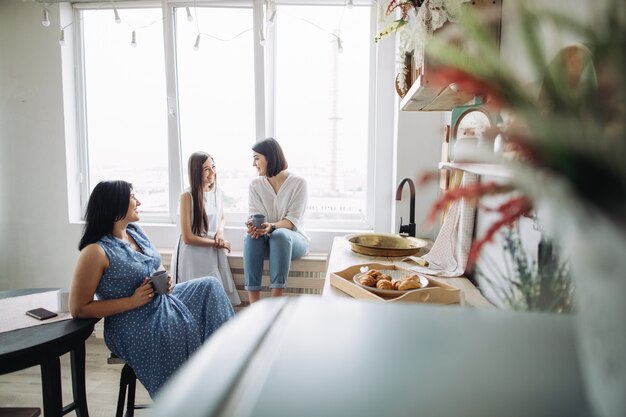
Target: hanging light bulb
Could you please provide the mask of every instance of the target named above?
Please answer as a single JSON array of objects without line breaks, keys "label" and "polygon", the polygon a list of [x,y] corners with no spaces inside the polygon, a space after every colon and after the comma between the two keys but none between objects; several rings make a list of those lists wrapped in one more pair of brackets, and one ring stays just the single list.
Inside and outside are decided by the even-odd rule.
[{"label": "hanging light bulb", "polygon": [[341,39],[338,35],[336,38],[337,44],[338,52],[341,53],[343,52],[343,48]]},{"label": "hanging light bulb", "polygon": [[346,2],[346,6],[348,9],[352,9],[354,5],[353,0],[347,0]]},{"label": "hanging light bulb", "polygon": [[267,20],[271,26],[274,22],[277,12],[277,8],[275,4],[270,0],[269,0],[266,7],[267,7],[267,14],[269,14],[269,18]]},{"label": "hanging light bulb", "polygon": [[132,32],[131,46],[134,47],[138,46],[137,45],[136,38],[136,33],[134,29]]},{"label": "hanging light bulb", "polygon": [[43,11],[43,15],[42,20],[41,22],[44,27],[50,27],[49,12],[47,8],[44,8]]},{"label": "hanging light bulb", "polygon": [[191,22],[193,21],[193,17],[192,15],[189,7],[186,7],[186,13],[187,21]]},{"label": "hanging light bulb", "polygon": [[195,45],[194,43],[193,49],[196,51],[200,50],[199,49],[200,40],[201,36],[199,33],[196,38]]},{"label": "hanging light bulb", "polygon": [[268,20],[269,23],[272,24],[274,23],[275,17],[277,12],[275,8],[274,8]]},{"label": "hanging light bulb", "polygon": [[119,24],[121,23],[121,19],[118,12],[117,7],[116,9],[115,5],[113,10],[114,10],[115,21],[118,25]]},{"label": "hanging light bulb", "polygon": [[261,28],[259,31],[259,36],[260,40],[259,42],[261,46],[265,46],[265,41],[266,41],[263,30]]},{"label": "hanging light bulb", "polygon": [[60,32],[59,44],[62,46],[66,45],[65,44],[64,33],[64,28],[62,28]]}]

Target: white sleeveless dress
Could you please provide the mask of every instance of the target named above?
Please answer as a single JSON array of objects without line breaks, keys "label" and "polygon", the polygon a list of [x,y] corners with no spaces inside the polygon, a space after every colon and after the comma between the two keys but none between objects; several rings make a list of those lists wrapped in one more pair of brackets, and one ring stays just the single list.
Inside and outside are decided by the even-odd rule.
[{"label": "white sleeveless dress", "polygon": [[[241,301],[238,295],[228,261],[226,249],[220,249],[184,244],[179,232],[179,237],[172,263],[172,274],[175,282],[184,282],[196,278],[207,276],[214,276],[221,282],[232,305],[239,305]],[[222,216],[222,191],[216,187],[215,189],[204,193],[204,205],[208,221],[208,229],[207,236],[211,238],[215,235]],[[191,214],[193,218],[193,200],[192,198]],[[180,215],[178,227],[180,231]],[[189,194],[189,188],[185,191]]]}]

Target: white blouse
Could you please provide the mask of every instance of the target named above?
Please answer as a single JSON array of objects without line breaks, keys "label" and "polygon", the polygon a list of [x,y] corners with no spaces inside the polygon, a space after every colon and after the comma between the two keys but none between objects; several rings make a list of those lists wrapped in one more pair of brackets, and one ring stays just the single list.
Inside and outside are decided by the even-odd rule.
[{"label": "white blouse", "polygon": [[252,180],[249,186],[249,214],[265,214],[267,222],[274,223],[284,219],[291,221],[294,226],[293,230],[301,234],[306,237],[303,227],[303,218],[307,202],[308,195],[307,182],[302,178],[288,172],[288,176],[283,183],[277,193],[273,189],[266,176],[261,176]]}]

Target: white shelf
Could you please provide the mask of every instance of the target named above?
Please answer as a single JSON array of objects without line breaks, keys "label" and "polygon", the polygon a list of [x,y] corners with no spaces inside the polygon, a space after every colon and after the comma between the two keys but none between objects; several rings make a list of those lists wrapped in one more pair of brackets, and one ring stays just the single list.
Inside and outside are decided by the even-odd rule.
[{"label": "white shelf", "polygon": [[459,170],[483,176],[488,176],[504,178],[511,178],[511,172],[505,166],[493,164],[467,163],[442,162],[438,164],[440,169]]}]

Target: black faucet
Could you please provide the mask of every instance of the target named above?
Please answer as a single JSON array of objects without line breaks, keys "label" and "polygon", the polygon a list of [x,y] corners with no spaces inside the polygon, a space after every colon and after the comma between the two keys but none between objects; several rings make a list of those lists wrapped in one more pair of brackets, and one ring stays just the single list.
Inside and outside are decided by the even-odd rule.
[{"label": "black faucet", "polygon": [[404,178],[400,183],[396,191],[396,201],[401,201],[402,191],[405,183],[409,183],[410,195],[410,221],[408,225],[402,225],[402,216],[400,219],[400,224],[399,233],[402,234],[411,236],[416,237],[415,210],[415,186],[413,181],[409,178]]}]

